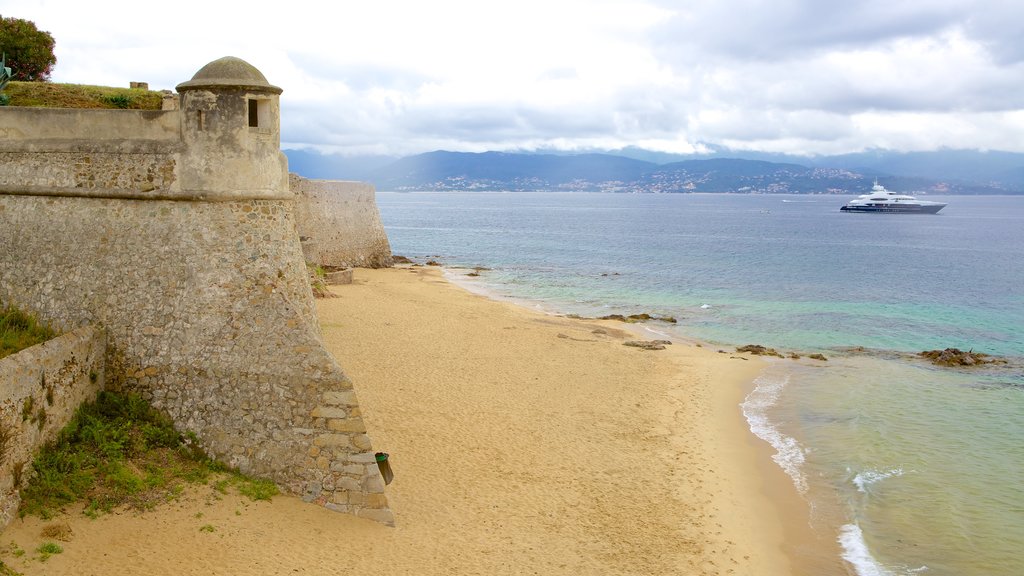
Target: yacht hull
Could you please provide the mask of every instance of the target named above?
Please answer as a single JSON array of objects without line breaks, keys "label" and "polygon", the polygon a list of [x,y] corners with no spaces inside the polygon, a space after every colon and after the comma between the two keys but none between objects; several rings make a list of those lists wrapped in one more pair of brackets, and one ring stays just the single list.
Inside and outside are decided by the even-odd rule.
[{"label": "yacht hull", "polygon": [[866,212],[889,213],[928,214],[935,214],[945,207],[945,204],[925,205],[901,204],[902,205],[870,206],[845,205],[840,208],[841,211],[850,212]]}]

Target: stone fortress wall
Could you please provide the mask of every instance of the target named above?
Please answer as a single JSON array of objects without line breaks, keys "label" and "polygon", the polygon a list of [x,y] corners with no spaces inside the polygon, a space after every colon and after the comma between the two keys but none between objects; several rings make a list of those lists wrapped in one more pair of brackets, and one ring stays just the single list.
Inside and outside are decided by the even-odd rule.
[{"label": "stone fortress wall", "polygon": [[289,189],[286,159],[280,150],[279,93],[257,69],[237,58],[226,57],[204,66],[190,81],[179,84],[180,110],[163,111],[0,109],[0,249],[0,302],[14,304],[65,330],[95,324],[107,333],[106,388],[137,391],[170,414],[179,428],[195,432],[211,455],[244,472],[274,479],[282,488],[333,509],[392,524],[393,520],[353,386],[322,342],[297,227],[300,200]]},{"label": "stone fortress wall", "polygon": [[298,232],[306,245],[307,259],[321,265],[337,268],[365,267],[374,268],[392,266],[392,257],[389,242],[382,224],[375,198],[375,190],[372,184],[362,182],[311,180],[290,173],[288,186],[300,199],[296,208]]}]

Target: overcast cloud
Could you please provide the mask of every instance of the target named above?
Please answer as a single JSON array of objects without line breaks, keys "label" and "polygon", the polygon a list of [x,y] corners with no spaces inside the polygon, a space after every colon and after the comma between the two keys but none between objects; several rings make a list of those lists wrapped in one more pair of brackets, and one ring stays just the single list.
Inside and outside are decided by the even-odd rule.
[{"label": "overcast cloud", "polygon": [[2,0],[0,14],[33,20],[56,38],[58,62],[53,81],[126,86],[129,81],[148,81],[153,89],[172,89],[208,62],[225,55],[241,57],[260,69],[272,84],[282,87],[282,138],[285,148],[309,147],[352,155],[373,154],[403,155],[438,149],[461,151],[559,149],[614,149],[630,146],[670,152],[691,152],[712,144],[737,149],[808,154],[844,153],[873,148],[904,150],[971,148],[1024,152],[1024,9],[1018,0],[849,0],[839,3],[816,0],[518,0],[514,2],[391,0],[385,2],[313,1],[227,3],[187,0],[141,6],[108,1]]}]

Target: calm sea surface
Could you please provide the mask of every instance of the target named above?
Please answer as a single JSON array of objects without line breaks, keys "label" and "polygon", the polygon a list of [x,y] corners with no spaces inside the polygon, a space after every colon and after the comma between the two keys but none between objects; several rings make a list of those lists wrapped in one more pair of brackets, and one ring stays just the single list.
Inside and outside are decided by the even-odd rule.
[{"label": "calm sea surface", "polygon": [[[1024,573],[1024,197],[945,197],[949,205],[938,215],[846,214],[838,209],[850,196],[662,195],[530,193],[378,193],[377,199],[394,253],[414,257],[436,257],[449,266],[488,267],[479,280],[492,293],[529,302],[548,310],[587,315],[646,312],[679,318],[679,325],[651,324],[657,330],[728,346],[758,343],[788,351],[825,353],[828,363],[773,361],[741,407],[754,433],[777,449],[776,460],[811,506],[813,529],[839,541],[846,572],[861,575],[1018,575]],[[939,369],[913,358],[914,351],[954,347],[1006,357],[1008,365],[968,370]]]}]

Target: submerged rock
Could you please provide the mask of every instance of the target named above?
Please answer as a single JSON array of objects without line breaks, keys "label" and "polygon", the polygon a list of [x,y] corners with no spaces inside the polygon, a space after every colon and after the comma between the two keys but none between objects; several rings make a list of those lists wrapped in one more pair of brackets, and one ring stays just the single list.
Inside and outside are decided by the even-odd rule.
[{"label": "submerged rock", "polygon": [[761,356],[774,356],[782,358],[784,356],[774,349],[759,345],[748,345],[736,348],[736,351],[741,353],[745,352]]},{"label": "submerged rock", "polygon": [[612,314],[596,318],[600,320],[614,320],[629,323],[634,323],[652,320],[656,320],[674,324],[678,322],[674,317],[668,316],[659,317],[646,313],[628,315],[626,316],[619,314]]},{"label": "submerged rock", "polygon": [[969,366],[1006,362],[999,359],[995,359],[984,353],[975,353],[971,350],[965,352],[956,348],[947,348],[943,350],[933,350],[920,352],[918,355],[927,359],[937,365],[950,367]]}]

